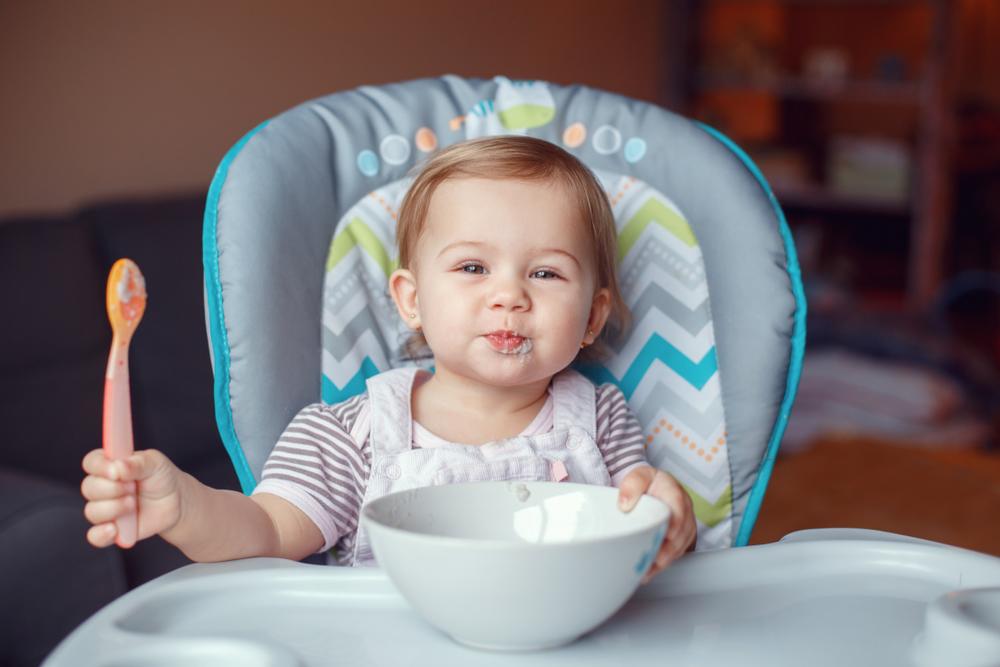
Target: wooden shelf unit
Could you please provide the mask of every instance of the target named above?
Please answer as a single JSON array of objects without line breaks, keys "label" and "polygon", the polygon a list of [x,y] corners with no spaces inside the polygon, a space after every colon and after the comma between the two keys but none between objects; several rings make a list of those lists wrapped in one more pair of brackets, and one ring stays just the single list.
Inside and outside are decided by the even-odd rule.
[{"label": "wooden shelf unit", "polygon": [[[820,182],[773,185],[780,203],[792,210],[808,210],[814,219],[853,213],[901,218],[909,227],[906,237],[906,273],[901,297],[913,311],[927,308],[936,294],[942,281],[951,210],[951,155],[954,132],[949,77],[954,62],[953,11],[951,0],[673,0],[671,46],[668,53],[675,82],[671,95],[673,105],[689,115],[699,117],[698,102],[713,94],[746,93],[771,97],[776,105],[812,105],[818,109],[847,105],[885,109],[890,106],[915,118],[915,128],[909,146],[913,161],[908,198],[902,202],[839,192]],[[920,63],[909,63],[921,76],[884,81],[868,73],[853,72],[838,79],[816,80],[798,72],[796,64],[782,63],[772,71],[757,73],[714,71],[705,65],[704,23],[714,7],[727,5],[760,6],[763,11],[804,11],[841,12],[892,11],[898,8],[925,7],[928,15],[927,38]],[[841,47],[845,52],[857,44],[857,36],[844,33]],[[754,155],[754,145],[747,146],[738,135],[733,137]],[[774,148],[782,148],[780,134]],[[869,50],[880,45],[865,45]]]}]

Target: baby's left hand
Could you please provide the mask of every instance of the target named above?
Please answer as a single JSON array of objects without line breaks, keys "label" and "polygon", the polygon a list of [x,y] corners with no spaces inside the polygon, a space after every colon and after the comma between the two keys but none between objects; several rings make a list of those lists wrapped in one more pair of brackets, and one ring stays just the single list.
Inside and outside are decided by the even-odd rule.
[{"label": "baby's left hand", "polygon": [[650,581],[653,577],[694,546],[697,531],[691,499],[674,477],[664,471],[648,466],[642,466],[631,471],[621,482],[618,503],[620,509],[625,512],[632,511],[642,494],[648,494],[664,502],[671,509],[668,531],[652,566],[643,579],[643,583]]}]

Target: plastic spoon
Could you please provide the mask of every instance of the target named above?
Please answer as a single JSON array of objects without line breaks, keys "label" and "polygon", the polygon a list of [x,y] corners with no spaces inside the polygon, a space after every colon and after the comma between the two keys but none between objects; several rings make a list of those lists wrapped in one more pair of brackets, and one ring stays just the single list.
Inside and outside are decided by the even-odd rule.
[{"label": "plastic spoon", "polygon": [[[131,339],[144,312],[147,298],[144,279],[137,265],[130,260],[122,258],[115,262],[109,274],[106,295],[107,310],[113,334],[112,343],[106,373],[103,413],[103,448],[106,458],[113,460],[123,459],[134,453],[133,441],[128,362],[128,350]],[[137,514],[133,512],[116,520],[117,532],[116,542],[120,547],[127,548],[135,544],[137,537]]]}]

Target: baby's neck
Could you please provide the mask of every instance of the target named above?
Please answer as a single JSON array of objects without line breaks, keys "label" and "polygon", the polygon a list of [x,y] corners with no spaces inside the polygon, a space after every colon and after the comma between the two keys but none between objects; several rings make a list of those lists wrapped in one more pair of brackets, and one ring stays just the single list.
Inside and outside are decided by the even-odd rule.
[{"label": "baby's neck", "polygon": [[533,421],[545,403],[550,378],[517,387],[498,387],[472,382],[442,374],[437,374],[425,382],[414,387],[411,405],[413,419],[439,437],[452,442],[467,444],[483,444],[518,435]]}]

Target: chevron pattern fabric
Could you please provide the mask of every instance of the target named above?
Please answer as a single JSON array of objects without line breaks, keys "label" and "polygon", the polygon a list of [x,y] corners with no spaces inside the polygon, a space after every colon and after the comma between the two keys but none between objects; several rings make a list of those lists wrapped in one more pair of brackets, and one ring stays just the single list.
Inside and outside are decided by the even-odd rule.
[{"label": "chevron pattern fabric", "polygon": [[[726,446],[726,429],[707,284],[701,253],[689,223],[668,198],[634,177],[595,172],[608,194],[618,224],[620,273],[623,293],[633,316],[633,326],[626,340],[603,365],[579,368],[596,383],[611,382],[620,387],[645,429],[649,462],[675,475],[693,499],[699,528],[698,550],[728,547],[732,541],[732,486]],[[331,405],[364,391],[366,379],[380,372],[412,363],[401,354],[409,331],[400,320],[387,290],[387,277],[396,266],[395,217],[411,179],[402,179],[368,194],[343,216],[335,228],[326,265],[322,322],[322,400]]]}]

